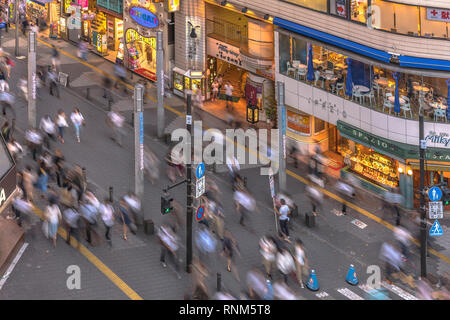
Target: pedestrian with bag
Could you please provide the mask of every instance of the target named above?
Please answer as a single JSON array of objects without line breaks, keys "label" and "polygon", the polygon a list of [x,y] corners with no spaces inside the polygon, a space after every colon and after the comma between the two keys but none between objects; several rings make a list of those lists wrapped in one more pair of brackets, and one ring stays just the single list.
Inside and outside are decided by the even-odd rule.
[{"label": "pedestrian with bag", "polygon": [[97,221],[97,210],[94,206],[87,202],[83,202],[80,206],[80,212],[82,220],[84,224],[87,242],[92,245],[92,239],[91,234],[95,225],[96,225]]},{"label": "pedestrian with bag", "polygon": [[287,284],[288,277],[291,273],[295,271],[295,263],[293,258],[291,254],[286,248],[283,248],[277,253],[276,258],[276,262],[278,270],[279,270],[283,277],[284,283]]},{"label": "pedestrian with bag", "polygon": [[55,134],[56,136],[56,126],[55,124],[49,115],[47,115],[41,119],[40,124],[40,128],[44,133],[44,142],[47,148],[50,149],[50,140],[51,140],[55,141],[56,139]]},{"label": "pedestrian with bag", "polygon": [[32,154],[34,162],[35,161],[37,161],[37,155],[39,155],[41,151],[42,145],[42,136],[36,129],[33,128],[29,129],[25,132],[25,139],[30,150]]},{"label": "pedestrian with bag", "polygon": [[[74,209],[76,208],[69,208],[71,207],[67,208],[63,211],[63,218],[66,225],[67,233],[66,243],[70,245],[70,241],[71,235],[74,232],[78,232],[79,228],[80,214]],[[80,241],[78,241],[78,246],[80,245]]]},{"label": "pedestrian with bag", "polygon": [[121,199],[119,203],[119,208],[121,219],[123,226],[123,239],[127,241],[127,227],[130,229],[131,233],[136,234],[136,226],[133,222],[131,217],[130,214],[129,206],[127,204],[124,199]]}]

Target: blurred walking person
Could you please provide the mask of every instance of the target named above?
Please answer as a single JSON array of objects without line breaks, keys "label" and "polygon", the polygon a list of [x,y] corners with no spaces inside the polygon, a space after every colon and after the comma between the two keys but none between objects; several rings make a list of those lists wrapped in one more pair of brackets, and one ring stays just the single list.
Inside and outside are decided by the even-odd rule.
[{"label": "blurred walking person", "polygon": [[405,262],[409,257],[410,249],[410,245],[413,238],[412,237],[409,231],[408,232],[405,228],[398,226],[394,228],[394,237],[401,249],[402,258]]},{"label": "blurred walking person", "polygon": [[256,203],[254,199],[249,193],[249,192],[243,189],[237,189],[234,193],[234,199],[236,207],[236,211],[240,214],[240,218],[239,223],[243,226],[245,226],[244,219],[248,216],[248,212],[252,212],[256,210]]},{"label": "blurred walking person", "polygon": [[59,52],[55,46],[56,45],[52,45],[52,51],[51,55],[52,55],[51,61],[53,69],[55,69],[55,73],[56,71],[59,72],[60,70],[60,56]]},{"label": "blurred walking person", "polygon": [[224,240],[223,238],[222,245],[223,249],[222,254],[226,257],[227,261],[227,270],[228,272],[232,272],[237,281],[241,281],[240,280],[235,264],[233,264],[234,250],[235,252],[235,249],[240,256],[240,253],[238,245],[235,239],[231,234],[230,231],[226,230],[224,236]]},{"label": "blurred walking person", "polygon": [[159,165],[160,161],[148,146],[144,145],[144,173],[145,175],[150,181],[153,185],[159,178]]},{"label": "blurred walking person", "polygon": [[119,206],[120,214],[123,226],[123,239],[127,241],[127,228],[129,228],[131,232],[131,233],[136,234],[136,227],[132,220],[129,208],[125,200],[121,199],[119,203]]},{"label": "blurred walking person", "polygon": [[261,238],[259,242],[260,252],[262,256],[262,261],[266,274],[268,278],[272,279],[272,271],[275,264],[277,249],[272,237],[266,235]]},{"label": "blurred walking person", "polygon": [[62,187],[63,185],[65,174],[64,160],[64,156],[63,155],[59,149],[55,149],[52,161],[53,161],[53,165],[56,177],[56,180],[58,187]]},{"label": "blurred walking person", "polygon": [[27,165],[22,174],[23,176],[23,184],[25,192],[25,196],[28,202],[29,201],[34,202],[34,184],[37,178],[32,169],[31,166]]},{"label": "blurred walking person", "polygon": [[99,212],[106,229],[105,237],[109,244],[111,245],[112,243],[110,231],[114,224],[114,210],[112,205],[109,200],[110,199],[105,199],[104,203],[101,203],[99,207]]},{"label": "blurred walking person", "polygon": [[25,133],[25,140],[27,141],[27,145],[31,152],[34,161],[37,161],[37,155],[41,153],[42,138],[41,134],[35,129],[31,128],[33,129],[28,129]]},{"label": "blurred walking person", "polygon": [[201,260],[196,257],[194,257],[192,265],[192,271],[191,275],[192,283],[192,296],[194,300],[208,300],[210,296],[208,288],[204,280],[209,276],[209,271],[207,267]]},{"label": "blurred walking person", "polygon": [[55,122],[58,128],[58,139],[62,142],[60,143],[64,143],[64,128],[68,127],[67,119],[66,115],[62,109],[61,108],[58,112],[58,113],[55,118]]},{"label": "blurred walking person", "polygon": [[305,253],[302,241],[299,239],[297,239],[294,247],[295,253],[294,257],[296,269],[296,274],[298,283],[300,284],[301,288],[304,288],[303,277],[303,275],[307,275],[308,271],[308,262]]},{"label": "blurred walking person", "polygon": [[56,136],[56,126],[55,124],[49,115],[47,115],[41,119],[40,124],[40,128],[44,133],[44,142],[47,148],[50,149],[50,140],[51,140],[55,141],[56,139],[55,134]]},{"label": "blurred walking person", "polygon": [[179,263],[177,255],[177,252],[179,248],[179,240],[172,228],[167,225],[162,225],[158,231],[158,237],[160,241],[161,247],[161,251],[160,260],[161,264],[165,269],[167,266],[165,260],[167,253],[172,258],[175,268],[176,274],[178,279],[182,279],[179,273]]},{"label": "blurred walking person", "polygon": [[[79,227],[80,215],[75,208],[66,208],[63,212],[63,218],[66,225],[67,234],[66,243],[70,245],[71,243],[71,235],[75,232],[79,232]],[[80,244],[80,238],[78,241],[78,247]]]},{"label": "blurred walking person", "polygon": [[41,195],[41,198],[44,198],[47,192],[48,183],[49,177],[48,173],[45,168],[45,165],[43,161],[39,161],[39,167],[37,171],[37,179],[35,184],[37,191],[38,189]]},{"label": "blurred walking person", "polygon": [[118,89],[118,84],[120,83],[123,87],[123,92],[126,93],[127,93],[126,82],[126,78],[127,72],[123,65],[122,64],[118,64],[116,63],[114,67],[114,71],[117,78],[118,76],[119,80],[116,80],[115,85],[114,83],[114,88]]},{"label": "blurred walking person", "polygon": [[57,204],[53,201],[49,201],[49,203],[46,207],[46,208],[44,212],[45,222],[47,226],[48,237],[52,239],[54,247],[56,247],[56,243],[58,227],[60,222],[62,218],[61,212]]},{"label": "blurred walking person", "polygon": [[77,140],[80,144],[80,134],[81,126],[85,124],[85,121],[83,116],[79,110],[78,108],[75,108],[71,114],[70,118],[75,128],[75,132]]},{"label": "blurred walking person", "polygon": [[402,261],[401,254],[393,244],[385,242],[381,247],[379,256],[380,260],[385,261],[385,277],[386,281],[390,284],[392,283],[391,279],[392,273],[400,271],[402,265]]},{"label": "blurred walking person", "polygon": [[123,125],[125,121],[125,119],[119,112],[115,111],[110,111],[107,116],[107,121],[108,126],[110,126],[113,132],[113,136],[112,139],[116,141],[119,145],[120,147],[124,146],[122,144],[122,138],[125,134],[125,133],[123,129]]},{"label": "blurred walking person", "polygon": [[290,252],[285,248],[283,248],[277,253],[276,258],[276,262],[278,270],[279,270],[283,277],[284,283],[287,284],[288,277],[291,273],[295,271],[295,263],[293,258]]},{"label": "blurred walking person", "polygon": [[53,92],[56,91],[56,94],[57,98],[60,98],[60,94],[58,82],[58,77],[56,72],[56,68],[52,67],[54,68],[49,68],[49,70],[47,74],[49,85],[49,94],[53,96],[54,95]]}]

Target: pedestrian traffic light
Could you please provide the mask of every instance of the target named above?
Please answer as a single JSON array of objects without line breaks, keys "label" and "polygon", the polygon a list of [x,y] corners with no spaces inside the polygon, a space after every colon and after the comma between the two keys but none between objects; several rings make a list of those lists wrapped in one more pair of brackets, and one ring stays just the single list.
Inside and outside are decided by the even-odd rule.
[{"label": "pedestrian traffic light", "polygon": [[173,200],[169,194],[165,194],[161,196],[161,213],[164,215],[170,213],[173,209],[171,203]]},{"label": "pedestrian traffic light", "polygon": [[450,204],[450,190],[446,187],[441,187],[442,193],[442,197],[443,205],[446,206]]}]

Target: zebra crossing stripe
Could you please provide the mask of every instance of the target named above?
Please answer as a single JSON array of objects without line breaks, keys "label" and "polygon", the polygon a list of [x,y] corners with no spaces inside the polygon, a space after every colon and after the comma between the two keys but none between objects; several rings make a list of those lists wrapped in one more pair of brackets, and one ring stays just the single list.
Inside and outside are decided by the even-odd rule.
[{"label": "zebra crossing stripe", "polygon": [[346,288],[339,288],[341,289],[337,289],[337,291],[346,297],[351,300],[364,300],[364,298],[363,298],[352,291],[350,289]]},{"label": "zebra crossing stripe", "polygon": [[[363,284],[364,285],[359,285],[358,287],[369,295],[371,295],[371,297],[374,293],[374,289],[367,285]],[[382,300],[391,300],[393,299],[389,298],[386,294],[385,297],[386,298]]]},{"label": "zebra crossing stripe", "polygon": [[382,286],[389,290],[390,291],[396,294],[405,300],[418,300],[418,298],[407,292],[397,286],[389,284],[385,282],[382,282]]}]

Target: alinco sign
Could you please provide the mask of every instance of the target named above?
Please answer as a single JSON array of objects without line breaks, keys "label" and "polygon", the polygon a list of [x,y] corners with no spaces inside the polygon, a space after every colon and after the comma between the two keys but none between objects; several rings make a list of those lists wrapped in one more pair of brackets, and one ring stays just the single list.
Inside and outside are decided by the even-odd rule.
[{"label": "alinco sign", "polygon": [[145,27],[150,28],[154,28],[158,27],[159,23],[159,19],[150,11],[146,9],[139,7],[134,7],[130,8],[129,13],[130,17],[138,24]]}]

